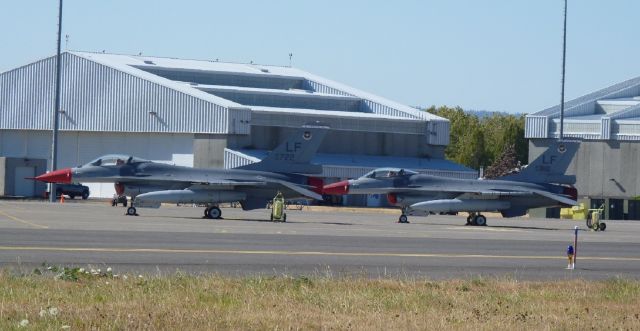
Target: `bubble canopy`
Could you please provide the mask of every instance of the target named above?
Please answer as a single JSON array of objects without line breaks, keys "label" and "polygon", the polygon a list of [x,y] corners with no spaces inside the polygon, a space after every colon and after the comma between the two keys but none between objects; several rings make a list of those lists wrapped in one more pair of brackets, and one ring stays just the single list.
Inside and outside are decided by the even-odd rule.
[{"label": "bubble canopy", "polygon": [[417,172],[410,170],[399,168],[379,168],[374,170],[373,170],[366,174],[361,177],[364,178],[389,178],[398,177],[417,174]]},{"label": "bubble canopy", "polygon": [[84,165],[85,166],[111,166],[136,163],[151,162],[151,161],[139,158],[134,156],[129,155],[113,154],[105,155],[98,158]]}]

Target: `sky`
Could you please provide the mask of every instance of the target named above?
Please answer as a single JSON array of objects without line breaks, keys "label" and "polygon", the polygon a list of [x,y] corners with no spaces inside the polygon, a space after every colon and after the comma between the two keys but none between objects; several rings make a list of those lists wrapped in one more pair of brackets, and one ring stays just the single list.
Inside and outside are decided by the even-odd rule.
[{"label": "sky", "polygon": [[[63,12],[63,49],[169,57],[287,65],[292,52],[292,66],[410,106],[458,106],[470,110],[502,111],[512,113],[532,113],[559,103],[562,49],[563,0],[401,0],[393,1],[371,0],[330,0],[316,1],[294,0],[174,1],[152,0],[65,0]],[[640,0],[568,0],[566,101],[640,75],[640,47],[637,20]],[[56,50],[58,0],[3,0],[0,16],[0,73],[55,54]]]}]

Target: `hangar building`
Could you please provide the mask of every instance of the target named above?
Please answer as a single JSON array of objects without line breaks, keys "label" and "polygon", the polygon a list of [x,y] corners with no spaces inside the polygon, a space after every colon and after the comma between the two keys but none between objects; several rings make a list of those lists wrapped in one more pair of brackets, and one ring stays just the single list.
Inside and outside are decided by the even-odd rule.
[{"label": "hangar building", "polygon": [[[604,202],[608,219],[640,219],[640,177],[637,172],[640,161],[640,76],[586,95],[565,103],[564,137],[583,140],[570,168],[571,174],[576,175],[577,180],[576,187],[583,202],[595,209]],[[559,137],[560,106],[558,105],[526,116],[525,136],[529,139],[529,159],[531,160],[541,154],[553,140]]]},{"label": "hangar building", "polygon": [[[179,165],[201,167],[231,167],[254,162],[275,146],[295,128],[317,120],[332,127],[321,147],[317,161],[325,166],[325,177],[336,178],[357,177],[376,167],[388,165],[409,166],[420,171],[465,178],[476,178],[475,171],[444,160],[444,150],[449,140],[449,122],[445,119],[326,79],[298,69],[287,67],[141,56],[69,51],[62,54],[62,106],[60,111],[59,168],[83,164],[101,155],[115,153],[135,155],[142,158]],[[31,159],[50,159],[55,73],[55,57],[50,57],[0,74],[0,156]],[[89,184],[93,196],[111,197],[115,188],[105,184]]]}]

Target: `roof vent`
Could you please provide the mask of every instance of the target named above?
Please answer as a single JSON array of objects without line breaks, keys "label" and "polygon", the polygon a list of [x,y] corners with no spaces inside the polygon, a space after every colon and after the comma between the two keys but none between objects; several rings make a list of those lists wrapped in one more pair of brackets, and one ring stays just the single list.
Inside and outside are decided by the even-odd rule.
[{"label": "roof vent", "polygon": [[155,63],[153,61],[149,60],[144,60],[144,63],[150,65],[155,65]]},{"label": "roof vent", "polygon": [[269,70],[265,68],[261,68],[261,70],[260,68],[261,72],[265,73],[269,73]]}]

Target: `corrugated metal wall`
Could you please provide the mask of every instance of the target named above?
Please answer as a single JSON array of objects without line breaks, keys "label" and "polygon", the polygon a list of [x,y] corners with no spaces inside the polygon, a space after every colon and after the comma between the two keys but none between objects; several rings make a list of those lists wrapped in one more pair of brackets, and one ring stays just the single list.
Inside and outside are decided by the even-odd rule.
[{"label": "corrugated metal wall", "polygon": [[331,94],[345,96],[355,97],[356,96],[335,88],[325,85],[309,79],[305,79],[303,83],[303,89],[310,90],[319,93]]},{"label": "corrugated metal wall", "polygon": [[525,138],[546,138],[548,133],[548,116],[543,116],[527,115],[525,119]]},{"label": "corrugated metal wall", "polygon": [[319,115],[301,112],[299,113],[268,111],[253,111],[252,116],[252,125],[263,126],[299,127],[310,122],[317,121],[321,122],[335,130],[365,131],[368,132],[382,132],[424,135],[427,130],[427,122],[415,120],[392,119],[384,118],[373,118],[361,117],[363,118]]},{"label": "corrugated metal wall", "polygon": [[[145,80],[103,65],[66,53],[63,57],[63,85],[62,106],[63,112],[60,117],[60,130],[87,131],[205,133],[229,133],[230,127],[238,134],[248,134],[250,130],[246,110],[233,111],[206,101]],[[52,57],[2,74],[0,76],[2,83],[2,98],[0,102],[0,129],[21,129],[34,130],[47,129],[51,127],[54,87],[55,58]],[[235,124],[231,125],[233,119]]]},{"label": "corrugated metal wall", "polygon": [[[410,111],[399,109],[370,100],[363,98],[361,104],[361,111],[363,112],[412,119],[418,119],[426,121],[430,123],[421,134],[425,134],[427,143],[434,145],[441,145],[445,146],[449,144],[450,125],[447,119],[438,120],[433,118],[434,116],[423,111],[415,110]],[[348,96],[356,96],[326,85],[310,80],[305,80],[304,86],[309,89],[316,92]]]}]

